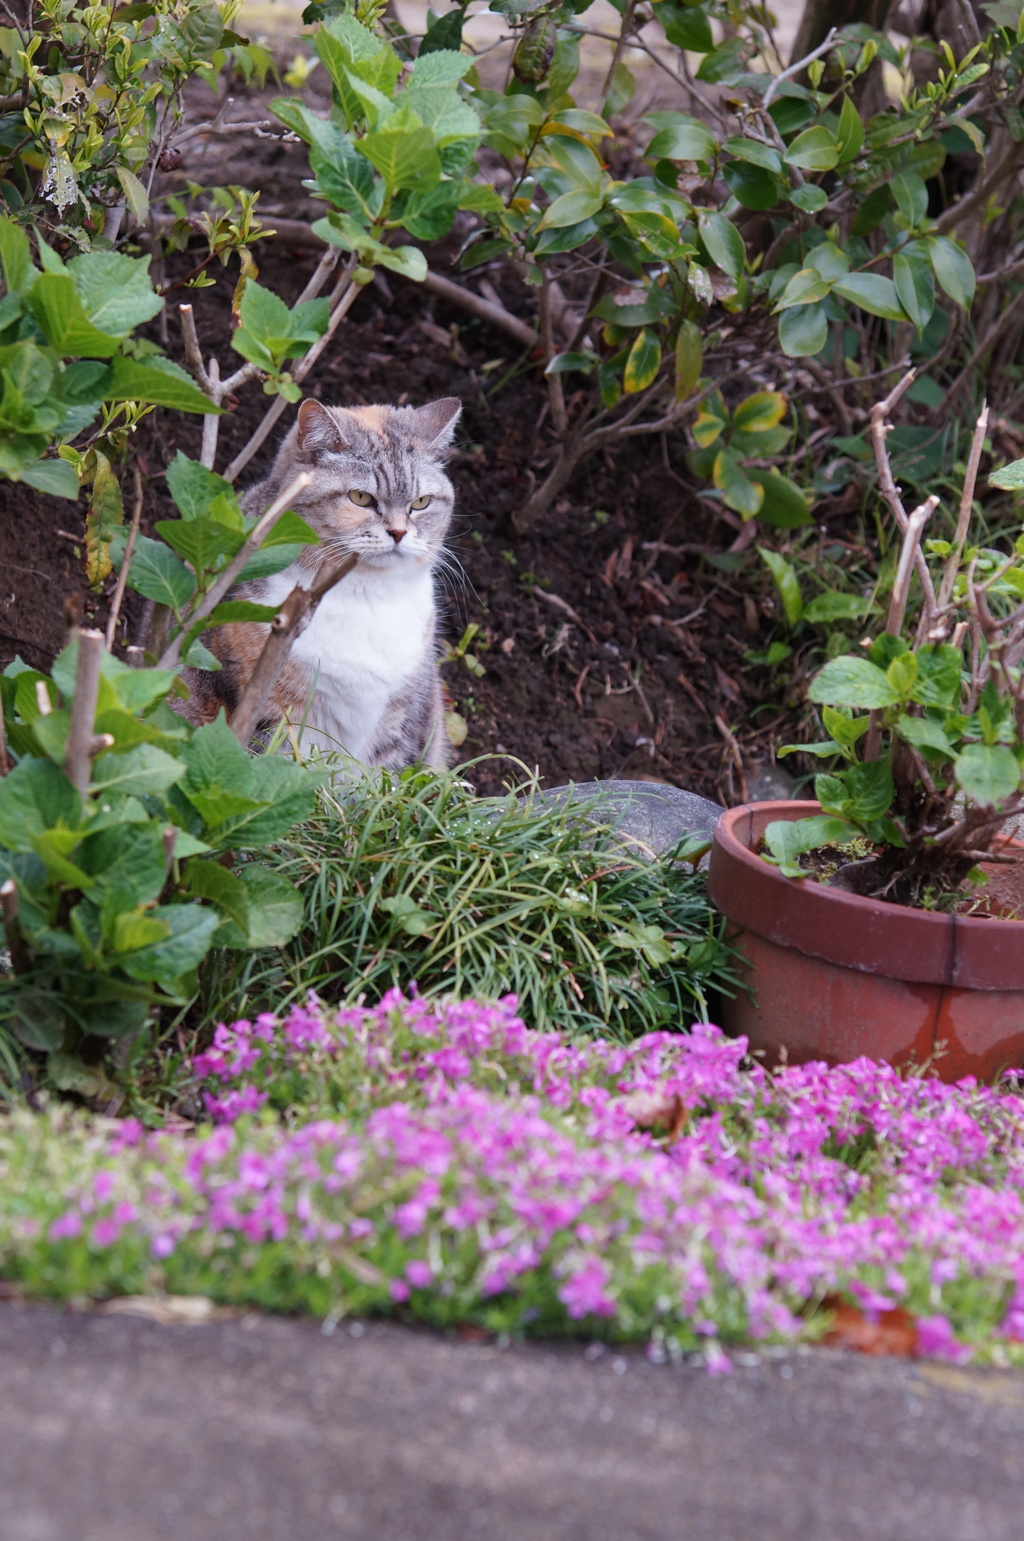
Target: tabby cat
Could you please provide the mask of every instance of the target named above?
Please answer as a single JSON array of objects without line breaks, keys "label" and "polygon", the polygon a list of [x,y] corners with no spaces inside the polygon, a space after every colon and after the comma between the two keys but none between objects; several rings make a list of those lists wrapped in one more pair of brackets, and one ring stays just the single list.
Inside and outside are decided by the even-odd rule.
[{"label": "tabby cat", "polygon": [[[320,603],[308,627],[298,638],[264,712],[264,730],[284,719],[303,728],[302,745],[331,753],[342,751],[368,766],[402,768],[419,760],[438,768],[449,762],[442,688],[437,666],[435,570],[443,559],[443,542],[452,518],[454,491],[445,468],[462,404],[447,397],[417,408],[382,405],[342,408],[305,400],[267,478],[244,492],[242,506],[247,515],[259,515],[302,468],[314,479],[289,505],[319,534],[321,545],[305,548],[291,567],[269,578],[238,586],[230,597],[279,605],[297,583],[309,588],[323,559],[354,551],[359,563]],[[183,670],[190,697],[180,710],[195,725],[210,721],[223,706],[234,709],[257,660],[268,628],[258,623],[233,623],[211,631],[204,639],[223,666],[220,672]]]}]

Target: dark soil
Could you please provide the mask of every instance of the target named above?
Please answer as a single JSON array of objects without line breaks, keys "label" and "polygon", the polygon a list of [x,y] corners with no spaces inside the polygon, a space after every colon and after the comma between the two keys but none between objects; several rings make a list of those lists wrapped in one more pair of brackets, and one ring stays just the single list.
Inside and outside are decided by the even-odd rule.
[{"label": "dark soil", "polygon": [[[733,573],[715,565],[737,534],[686,485],[683,436],[636,441],[587,463],[544,520],[521,541],[511,538],[507,523],[554,451],[540,371],[509,337],[398,278],[380,279],[361,294],[334,344],[306,383],[307,392],[333,404],[422,401],[448,393],[464,401],[459,450],[452,465],[459,500],[451,547],[466,576],[446,586],[444,632],[453,653],[469,623],[480,627],[468,649],[478,663],[452,656],[442,667],[453,702],[469,727],[461,757],[495,754],[518,758],[546,784],[619,776],[670,781],[731,803],[744,800],[748,775],[767,755],[767,739],[784,708],[763,710],[770,677],[744,660],[768,641],[772,605],[734,587]],[[3,591],[0,660],[20,653],[32,666],[45,667],[63,642],[65,601],[77,603],[87,621],[103,622],[107,596],[90,594],[83,581],[81,536],[86,508],[5,484],[0,550]],[[145,477],[144,529],[173,514],[162,473],[176,449],[199,456],[199,420],[160,410],[145,420],[131,443]],[[264,208],[308,218],[302,147],[246,140],[247,165],[221,164],[221,177],[263,187]],[[232,368],[230,303],[238,264],[209,267],[214,286],[171,294],[169,354],[182,358],[173,302],[191,299],[205,352],[218,352],[224,372]],[[292,303],[321,253],[270,239],[256,246],[262,281]],[[269,402],[254,382],[222,423],[219,467],[244,443]],[[487,763],[468,773],[483,791],[496,791],[516,767]],[[242,484],[263,475],[291,413],[243,475]],[[168,259],[166,278],[178,283],[203,254],[197,247]],[[516,284],[490,273],[511,309],[517,302]],[[448,272],[448,253],[433,251],[431,265]],[[127,629],[137,628],[139,613],[128,606]]]}]

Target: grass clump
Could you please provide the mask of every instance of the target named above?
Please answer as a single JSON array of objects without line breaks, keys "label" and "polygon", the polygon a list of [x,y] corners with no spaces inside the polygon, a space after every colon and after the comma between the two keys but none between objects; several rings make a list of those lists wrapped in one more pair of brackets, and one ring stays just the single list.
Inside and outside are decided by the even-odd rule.
[{"label": "grass clump", "polygon": [[422,995],[514,995],[531,1026],[629,1039],[645,1032],[707,1019],[709,994],[732,988],[731,951],[706,897],[705,878],[669,852],[651,861],[625,846],[610,829],[588,821],[594,805],[550,806],[530,795],[480,799],[457,777],[413,770],[324,788],[313,817],[260,859],[297,887],[305,899],[304,923],[288,945],[247,956],[224,954],[205,972],[199,1002],[203,1021],[229,1020],[273,1005],[276,1010],[313,990],[327,1001],[377,1000],[389,989],[414,979]]}]

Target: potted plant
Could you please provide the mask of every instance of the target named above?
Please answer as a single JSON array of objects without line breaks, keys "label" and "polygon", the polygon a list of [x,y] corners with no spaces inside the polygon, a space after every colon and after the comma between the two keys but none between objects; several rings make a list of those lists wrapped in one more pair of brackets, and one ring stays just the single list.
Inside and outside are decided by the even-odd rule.
[{"label": "potted plant", "polygon": [[[886,453],[887,416],[915,378],[912,370],[872,412],[871,431],[881,490],[903,535],[884,632],[855,653],[830,660],[811,681],[809,698],[820,706],[827,740],[798,748],[839,765],[815,778],[816,802],[756,803],[729,810],[715,829],[709,888],[746,960],[746,991],[724,1006],[724,1025],[771,1055],[836,1062],[866,1055],[901,1064],[936,1060],[937,1073],[950,1081],[970,1072],[988,1078],[1024,1061],[1024,850],[1006,829],[1024,809],[1024,537],[1008,553],[968,544],[975,488],[987,424],[987,407],[976,423],[953,541],[922,540],[937,497],[907,514]],[[1024,488],[1024,460],[992,475],[995,487]]]}]

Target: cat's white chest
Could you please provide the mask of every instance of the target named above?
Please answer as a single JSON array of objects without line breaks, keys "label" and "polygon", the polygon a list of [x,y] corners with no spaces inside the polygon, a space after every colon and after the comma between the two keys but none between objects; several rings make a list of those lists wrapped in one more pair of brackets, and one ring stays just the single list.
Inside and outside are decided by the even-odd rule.
[{"label": "cat's white chest", "polygon": [[[322,599],[309,625],[293,645],[292,658],[308,670],[313,693],[306,715],[305,747],[332,752],[343,751],[364,761],[379,731],[387,705],[420,670],[433,648],[435,605],[431,572],[417,569],[409,573],[389,569],[352,572]],[[308,582],[308,576],[292,571],[277,576],[285,595],[297,580]]]}]

